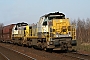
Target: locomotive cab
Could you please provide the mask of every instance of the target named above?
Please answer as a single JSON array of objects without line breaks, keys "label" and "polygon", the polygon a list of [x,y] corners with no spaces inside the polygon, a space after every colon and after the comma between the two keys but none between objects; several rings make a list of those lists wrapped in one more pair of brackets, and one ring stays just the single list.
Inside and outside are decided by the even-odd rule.
[{"label": "locomotive cab", "polygon": [[23,22],[22,23],[18,23],[13,27],[12,32],[12,38],[13,42],[17,44],[21,44],[21,40],[23,40],[24,39],[26,26],[29,24]]}]

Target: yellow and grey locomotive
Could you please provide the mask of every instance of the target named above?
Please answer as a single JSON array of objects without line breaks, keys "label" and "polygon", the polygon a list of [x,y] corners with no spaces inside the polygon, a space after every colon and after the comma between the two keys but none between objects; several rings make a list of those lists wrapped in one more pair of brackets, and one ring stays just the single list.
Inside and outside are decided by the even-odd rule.
[{"label": "yellow and grey locomotive", "polygon": [[26,41],[26,45],[28,42],[28,45],[37,47],[43,49],[47,50],[45,49],[59,50],[67,50],[73,48],[71,47],[76,45],[76,30],[75,26],[71,25],[69,19],[70,18],[65,18],[65,15],[62,13],[56,12],[54,13],[50,13],[45,15],[41,17],[40,18],[39,22],[37,24],[33,24],[30,26],[26,26],[26,30],[25,31],[26,33],[25,38],[27,42]]}]

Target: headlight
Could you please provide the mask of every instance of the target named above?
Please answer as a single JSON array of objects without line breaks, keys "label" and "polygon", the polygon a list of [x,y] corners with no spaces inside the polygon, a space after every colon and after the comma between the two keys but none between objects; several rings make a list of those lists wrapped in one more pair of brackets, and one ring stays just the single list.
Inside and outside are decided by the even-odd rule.
[{"label": "headlight", "polygon": [[53,44],[52,40],[51,42],[50,40],[50,44]]},{"label": "headlight", "polygon": [[69,36],[71,36],[70,34]]}]

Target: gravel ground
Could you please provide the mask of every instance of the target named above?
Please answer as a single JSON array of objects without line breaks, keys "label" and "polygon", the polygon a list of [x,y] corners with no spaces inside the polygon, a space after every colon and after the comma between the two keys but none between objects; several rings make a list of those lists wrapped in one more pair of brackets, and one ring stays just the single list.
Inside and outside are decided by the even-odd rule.
[{"label": "gravel ground", "polygon": [[[33,59],[26,56],[19,53],[17,53],[13,51],[8,49],[1,46],[0,47],[0,54],[1,52],[2,56],[0,56],[1,57],[0,60],[31,60]],[[6,58],[7,59],[2,59],[2,58]]]},{"label": "gravel ground", "polygon": [[51,53],[39,50],[33,49],[34,48],[23,47],[11,44],[0,43],[0,45],[5,47],[10,48],[14,50],[16,50],[27,55],[32,57],[36,59],[37,60],[74,60],[70,58],[72,57],[63,56],[65,55],[55,53]]},{"label": "gravel ground", "polygon": [[0,53],[0,60],[7,60],[4,56]]},{"label": "gravel ground", "polygon": [[79,50],[77,51],[83,54],[89,54],[90,56],[90,52],[85,51],[81,51]]}]

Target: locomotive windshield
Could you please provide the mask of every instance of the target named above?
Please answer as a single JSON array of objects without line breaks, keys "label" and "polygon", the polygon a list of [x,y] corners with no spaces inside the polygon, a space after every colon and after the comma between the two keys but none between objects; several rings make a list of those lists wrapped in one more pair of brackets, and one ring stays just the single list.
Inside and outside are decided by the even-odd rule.
[{"label": "locomotive windshield", "polygon": [[65,19],[65,16],[61,15],[51,15],[47,18],[50,20],[55,19]]},{"label": "locomotive windshield", "polygon": [[62,13],[57,12],[53,13],[50,13],[43,16],[46,18],[48,17],[49,20],[56,19],[65,19],[65,15]]},{"label": "locomotive windshield", "polygon": [[25,23],[21,23],[21,26],[27,26],[29,24]]},{"label": "locomotive windshield", "polygon": [[17,23],[18,28],[19,27],[23,26],[27,26],[29,24],[22,22],[24,23]]}]

